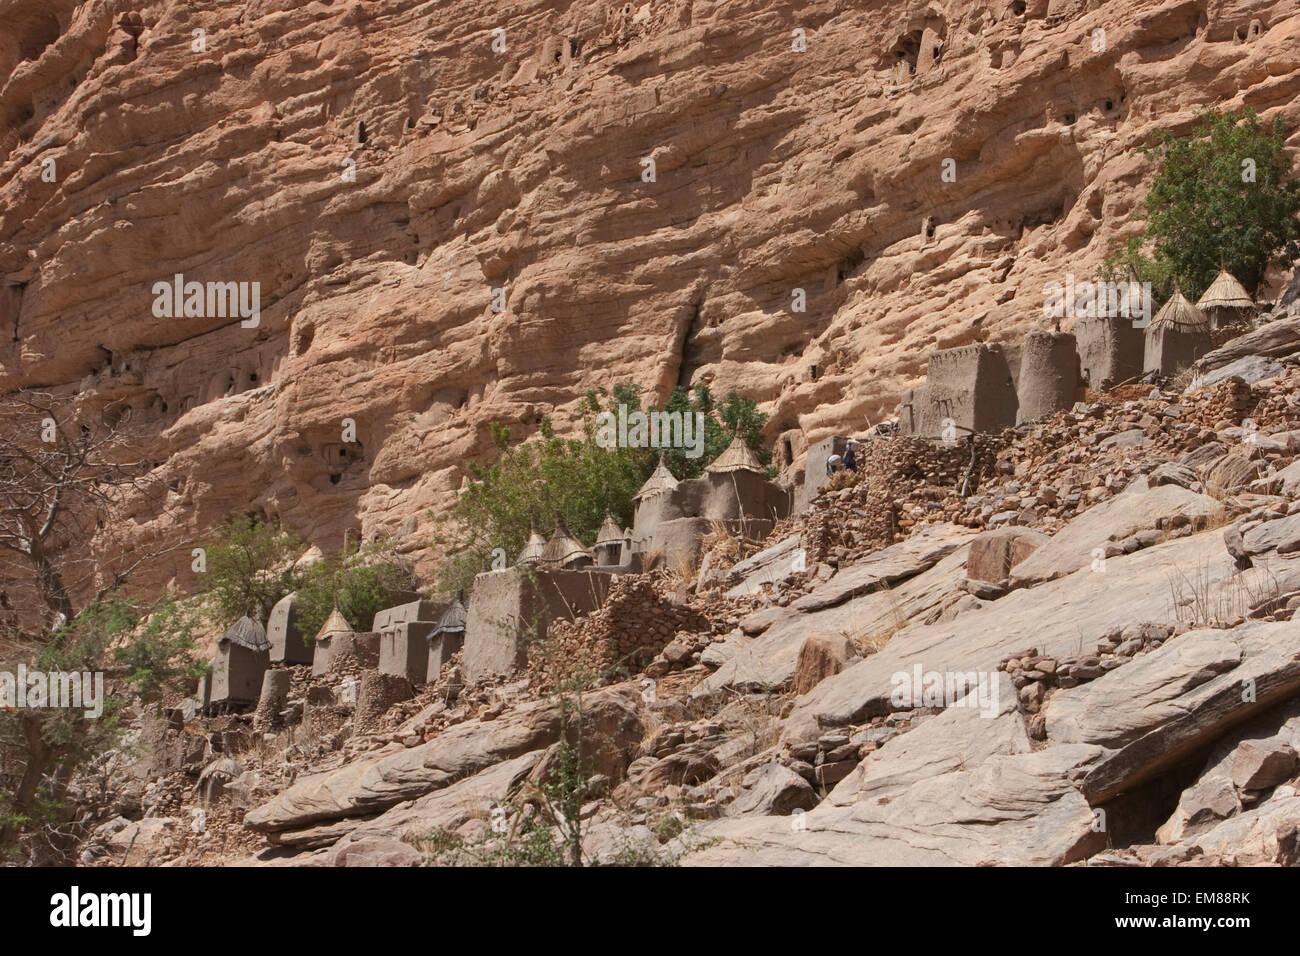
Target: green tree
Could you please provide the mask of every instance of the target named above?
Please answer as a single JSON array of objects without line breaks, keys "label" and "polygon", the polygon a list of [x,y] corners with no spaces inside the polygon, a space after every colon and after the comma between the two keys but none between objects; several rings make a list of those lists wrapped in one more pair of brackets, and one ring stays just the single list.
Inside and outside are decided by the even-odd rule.
[{"label": "green tree", "polygon": [[41,843],[46,851],[67,852],[73,846],[66,830],[49,826],[69,818],[68,790],[78,770],[122,743],[121,711],[133,698],[157,704],[165,690],[184,691],[205,669],[191,655],[200,614],[166,594],[149,606],[113,596],[87,606],[73,620],[34,644],[13,649],[0,664],[0,670],[13,674],[19,663],[46,674],[102,674],[104,692],[96,714],[88,707],[0,707],[0,855],[13,855],[23,836],[41,827],[49,838]]},{"label": "green tree", "polygon": [[[617,414],[621,404],[628,414],[643,410],[637,387],[617,384],[612,391],[601,388],[588,391],[581,404],[583,419],[580,438],[559,438],[549,419],[543,419],[537,435],[524,442],[512,443],[509,428],[495,422],[491,427],[498,458],[489,466],[469,464],[472,480],[444,520],[449,524],[435,539],[448,556],[440,567],[440,582],[444,590],[470,589],[475,574],[493,565],[493,554],[512,565],[528,539],[531,520],[547,536],[557,515],[586,546],[593,544],[607,508],[622,528],[631,526],[634,515],[633,497],[656,465],[661,450],[648,447],[605,447],[600,438],[601,413]],[[765,465],[772,453],[762,446],[762,431],[768,417],[751,401],[731,392],[719,406],[703,384],[690,391],[675,387],[662,409],[651,406],[644,410],[704,414],[703,454],[692,459],[682,447],[662,451],[670,471],[679,479],[696,477],[728,446],[737,427]]]},{"label": "green tree", "polygon": [[1293,178],[1280,117],[1268,127],[1262,126],[1253,110],[1247,107],[1241,114],[1210,112],[1201,115],[1190,137],[1181,139],[1166,131],[1159,136],[1156,145],[1145,151],[1160,164],[1146,203],[1148,226],[1146,237],[1156,263],[1166,263],[1189,297],[1198,298],[1223,265],[1238,278],[1249,292],[1256,292],[1270,264],[1288,264],[1300,257],[1300,181]]},{"label": "green tree", "polygon": [[245,615],[265,624],[275,603],[295,589],[299,576],[293,562],[300,548],[292,536],[254,516],[236,515],[228,518],[205,548],[206,554],[205,592],[210,609],[221,625],[227,625]]},{"label": "green tree", "polygon": [[337,607],[353,627],[366,631],[377,613],[389,606],[397,594],[413,588],[412,576],[397,558],[388,541],[375,541],[363,546],[348,547],[309,566],[302,574],[296,590],[296,605],[301,633],[313,637],[324,624],[333,608]]}]

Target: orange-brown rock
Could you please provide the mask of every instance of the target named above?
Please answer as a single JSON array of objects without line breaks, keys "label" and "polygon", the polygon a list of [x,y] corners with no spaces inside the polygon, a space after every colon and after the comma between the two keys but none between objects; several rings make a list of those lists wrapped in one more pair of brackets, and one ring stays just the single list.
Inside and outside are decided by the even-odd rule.
[{"label": "orange-brown rock", "polygon": [[[857,430],[891,412],[901,388],[918,380],[930,349],[1019,335],[1041,324],[1044,283],[1093,271],[1111,238],[1131,234],[1150,168],[1138,150],[1160,129],[1187,130],[1202,104],[1245,105],[1300,128],[1300,15],[1293,0],[1030,0],[1022,2],[787,0],[477,3],[113,0],[0,0],[0,391],[33,384],[80,395],[87,407],[127,406],[170,496],[129,506],[113,549],[148,550],[205,531],[230,511],[263,511],[327,550],[351,530],[390,533],[428,569],[432,517],[455,495],[469,460],[486,458],[493,419],[525,435],[547,414],[566,428],[586,387],[637,381],[661,397],[678,382],[741,390],[769,413],[780,460],[833,431]],[[153,285],[179,274],[191,281],[259,283],[262,314],[255,329],[229,317],[155,318]],[[188,550],[138,580],[194,586]]]}]

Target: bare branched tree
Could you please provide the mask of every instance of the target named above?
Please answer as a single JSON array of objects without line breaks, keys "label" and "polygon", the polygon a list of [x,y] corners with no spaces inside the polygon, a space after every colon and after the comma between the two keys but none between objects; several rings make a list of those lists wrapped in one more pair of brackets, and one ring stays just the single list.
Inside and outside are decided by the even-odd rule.
[{"label": "bare branched tree", "polygon": [[[135,456],[123,427],[130,415],[80,413],[73,401],[42,392],[23,390],[0,397],[0,551],[9,567],[7,577],[16,588],[27,584],[48,628],[73,619],[78,598],[95,600],[125,581],[126,575],[155,554],[119,556],[111,567],[97,566],[91,543],[125,497],[136,492],[158,497],[162,483],[149,477],[150,463]],[[13,599],[0,592],[0,605],[13,605]]]}]

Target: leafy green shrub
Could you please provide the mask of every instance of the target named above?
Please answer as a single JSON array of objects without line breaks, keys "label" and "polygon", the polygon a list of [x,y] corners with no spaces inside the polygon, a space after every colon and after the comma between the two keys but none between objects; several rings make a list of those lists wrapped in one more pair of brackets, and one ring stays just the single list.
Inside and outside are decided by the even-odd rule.
[{"label": "leafy green shrub", "polygon": [[1276,118],[1270,128],[1263,127],[1248,106],[1242,113],[1202,113],[1190,137],[1180,138],[1165,130],[1145,153],[1160,164],[1146,202],[1148,226],[1144,239],[1131,240],[1122,252],[1112,249],[1108,268],[1136,266],[1140,279],[1153,282],[1153,293],[1167,292],[1176,275],[1185,294],[1193,300],[1201,295],[1223,265],[1252,293],[1256,292],[1270,264],[1289,264],[1300,256],[1300,180],[1293,179],[1280,118]]},{"label": "leafy green shrub", "polygon": [[256,517],[232,516],[224,523],[205,547],[207,570],[202,580],[209,607],[220,624],[224,626],[246,615],[264,624],[275,603],[295,589],[299,576],[292,563],[301,548],[292,536]]},{"label": "leafy green shrub", "polygon": [[[66,817],[68,785],[78,770],[122,742],[121,710],[136,695],[156,702],[166,690],[184,691],[206,669],[190,657],[200,615],[165,594],[151,606],[113,597],[94,602],[36,646],[17,649],[12,658],[0,662],[0,670],[12,673],[19,662],[47,674],[103,674],[103,687],[97,715],[83,707],[0,708],[0,833],[0,854],[13,854],[23,833]],[[61,831],[46,849],[69,851],[68,833]]]},{"label": "leafy green shrub", "polygon": [[399,563],[387,542],[377,541],[357,548],[347,548],[312,565],[303,572],[297,588],[296,604],[301,633],[312,639],[324,624],[333,608],[337,608],[353,627],[367,631],[376,613],[389,606],[399,592],[413,589],[411,574]]},{"label": "leafy green shrub", "polygon": [[[490,566],[494,555],[512,565],[528,539],[532,520],[543,535],[550,535],[555,517],[561,517],[570,531],[587,546],[593,544],[607,508],[621,527],[630,527],[634,517],[634,496],[654,468],[662,450],[647,447],[603,447],[598,438],[600,415],[605,412],[617,414],[620,404],[630,413],[642,410],[637,387],[619,384],[611,392],[604,389],[589,390],[582,403],[582,438],[556,437],[550,419],[543,419],[536,437],[512,445],[509,428],[494,422],[491,433],[499,456],[490,466],[468,465],[473,479],[449,514],[438,518],[449,526],[434,538],[448,556],[439,567],[440,586],[444,591],[469,590],[476,574]],[[662,409],[651,407],[644,410],[704,414],[703,454],[691,459],[684,448],[663,449],[663,457],[670,471],[679,479],[697,477],[727,446],[738,427],[763,464],[769,463],[772,454],[760,444],[767,416],[757,410],[754,402],[731,392],[719,407],[705,385],[691,391],[676,387]]]}]

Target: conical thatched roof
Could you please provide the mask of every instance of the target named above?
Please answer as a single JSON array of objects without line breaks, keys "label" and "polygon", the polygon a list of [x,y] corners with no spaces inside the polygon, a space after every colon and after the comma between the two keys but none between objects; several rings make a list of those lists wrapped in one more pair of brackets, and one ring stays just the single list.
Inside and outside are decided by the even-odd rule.
[{"label": "conical thatched roof", "polygon": [[607,508],[604,520],[599,530],[595,543],[598,546],[612,544],[622,544],[625,535],[622,530],[614,520],[609,510]]},{"label": "conical thatched roof", "polygon": [[655,469],[633,498],[634,502],[659,494],[670,491],[676,487],[678,482],[667,467],[663,458],[661,457]]},{"label": "conical thatched roof", "polygon": [[1202,310],[1213,308],[1250,309],[1255,308],[1255,304],[1240,282],[1224,268],[1207,289],[1195,305]]},{"label": "conical thatched roof", "polygon": [[583,556],[590,558],[590,554],[584,546],[569,532],[562,519],[557,519],[556,528],[550,540],[546,543],[542,558],[543,562],[552,564],[561,565],[576,557]]},{"label": "conical thatched roof", "polygon": [[755,454],[738,431],[725,451],[704,470],[709,473],[722,473],[743,470],[748,470],[763,473],[764,469]]},{"label": "conical thatched roof", "polygon": [[1171,330],[1185,332],[1194,332],[1207,331],[1209,327],[1209,320],[1201,310],[1194,305],[1183,295],[1176,282],[1171,296],[1152,321],[1150,328],[1154,331]]},{"label": "conical thatched roof", "polygon": [[266,637],[265,631],[261,624],[245,615],[229,626],[219,639],[218,643],[233,643],[253,651],[261,651],[268,650],[272,647]]},{"label": "conical thatched roof", "polygon": [[353,631],[352,627],[336,606],[314,638],[318,640],[335,633]]},{"label": "conical thatched roof", "polygon": [[546,545],[546,540],[536,529],[535,523],[530,520],[530,536],[523,550],[516,561],[520,564],[533,563],[541,561]]},{"label": "conical thatched roof", "polygon": [[436,637],[444,633],[464,632],[467,610],[460,593],[457,596],[441,615],[435,627],[431,633],[430,638]]}]

